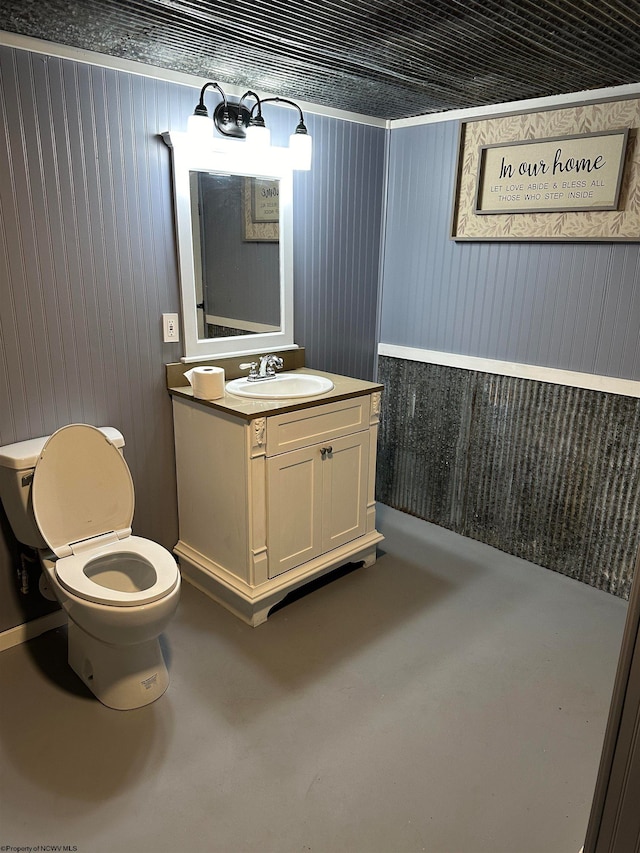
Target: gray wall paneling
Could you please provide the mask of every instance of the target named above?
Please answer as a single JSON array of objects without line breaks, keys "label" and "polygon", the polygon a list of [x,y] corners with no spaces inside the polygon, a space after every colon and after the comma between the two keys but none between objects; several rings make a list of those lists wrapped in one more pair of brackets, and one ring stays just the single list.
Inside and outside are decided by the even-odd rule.
[{"label": "gray wall paneling", "polygon": [[384,255],[381,340],[387,343],[632,379],[640,379],[640,243],[457,243],[449,239],[458,132],[458,122],[445,121],[391,131],[387,224]]},{"label": "gray wall paneling", "polygon": [[[638,399],[381,357],[379,379],[386,383],[380,438],[378,499],[398,508],[619,595],[628,596],[638,539],[640,476],[637,459],[640,440]],[[382,290],[381,339],[384,343],[636,380],[640,378],[640,243],[456,243],[449,238],[458,136],[458,122],[444,121],[391,131]]]},{"label": "gray wall paneling", "polygon": [[314,141],[314,163],[312,171],[294,174],[294,198],[296,206],[294,225],[295,326],[297,343],[305,343],[308,366],[371,380],[375,369],[377,337],[377,314],[385,145],[385,130],[356,123],[331,121],[311,114],[305,121]]},{"label": "gray wall paneling", "polygon": [[[197,101],[198,89],[113,70],[0,46],[0,398],[0,445],[49,433],[68,422],[112,424],[126,435],[125,453],[136,487],[135,532],[172,548],[178,538],[170,399],[165,391],[164,364],[180,358],[181,345],[161,343],[161,313],[178,311],[179,300],[170,173],[170,152],[157,134],[167,129],[182,130]],[[305,347],[314,366],[365,377],[372,375],[375,356],[375,309],[382,186],[383,130],[310,115],[307,124],[315,139],[317,170],[297,175],[294,186],[296,299],[295,304],[296,341]],[[0,570],[6,594],[0,598],[0,631],[29,620],[49,605],[21,600],[13,582],[14,546],[3,517]],[[275,141],[284,144],[295,123],[295,113],[271,109]],[[341,332],[328,334],[334,320]]]}]

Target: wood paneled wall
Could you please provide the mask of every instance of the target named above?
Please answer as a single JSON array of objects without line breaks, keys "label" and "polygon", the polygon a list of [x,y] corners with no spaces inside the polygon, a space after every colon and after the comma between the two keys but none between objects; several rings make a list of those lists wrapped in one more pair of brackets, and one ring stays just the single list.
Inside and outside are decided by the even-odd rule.
[{"label": "wood paneled wall", "polygon": [[[46,434],[71,421],[114,426],[122,431],[136,490],[135,532],[172,548],[178,538],[171,410],[164,379],[164,364],[180,359],[181,345],[162,343],[161,313],[179,311],[179,292],[173,218],[170,153],[158,134],[166,130],[182,130],[197,101],[200,80],[193,87],[0,45],[0,423],[0,445]],[[316,146],[313,171],[296,175],[294,189],[296,342],[306,347],[309,365],[371,379],[375,361],[375,327],[382,200],[384,129],[317,115],[305,117]],[[14,543],[3,519],[0,547],[0,631],[28,620],[48,607],[38,599],[27,601],[16,591]],[[284,108],[271,107],[269,113],[276,144],[285,144],[297,116]]]}]

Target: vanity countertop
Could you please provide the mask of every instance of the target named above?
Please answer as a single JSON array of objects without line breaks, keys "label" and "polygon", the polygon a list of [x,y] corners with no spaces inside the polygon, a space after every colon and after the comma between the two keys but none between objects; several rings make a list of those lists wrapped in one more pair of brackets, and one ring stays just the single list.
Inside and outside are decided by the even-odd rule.
[{"label": "vanity countertop", "polygon": [[381,384],[306,368],[298,368],[287,372],[310,374],[329,378],[335,387],[330,391],[318,396],[292,399],[292,398],[277,400],[257,399],[235,396],[226,392],[223,397],[209,401],[195,398],[190,384],[169,386],[168,391],[173,396],[194,401],[201,405],[247,420],[318,406],[326,403],[357,396],[362,396],[384,389]]}]

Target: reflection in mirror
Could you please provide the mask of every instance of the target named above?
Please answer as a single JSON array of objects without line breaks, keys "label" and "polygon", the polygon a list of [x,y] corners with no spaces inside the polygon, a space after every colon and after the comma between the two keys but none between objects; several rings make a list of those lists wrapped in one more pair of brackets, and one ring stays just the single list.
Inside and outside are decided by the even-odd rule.
[{"label": "reflection in mirror", "polygon": [[279,181],[204,171],[189,171],[191,202],[193,250],[196,297],[198,339],[221,338],[276,332],[281,330],[279,220]]}]

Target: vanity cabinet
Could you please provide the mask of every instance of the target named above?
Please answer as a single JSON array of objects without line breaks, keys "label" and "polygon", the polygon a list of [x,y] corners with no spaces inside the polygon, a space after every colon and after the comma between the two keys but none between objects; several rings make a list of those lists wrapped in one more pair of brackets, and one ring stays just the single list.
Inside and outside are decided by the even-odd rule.
[{"label": "vanity cabinet", "polygon": [[254,627],[267,619],[268,611],[290,591],[345,563],[363,561],[368,566],[376,561],[376,546],[383,538],[375,529],[375,461],[380,400],[380,390],[328,401],[320,404],[269,408],[262,404],[244,405],[245,411],[237,412],[221,403],[215,407],[174,394],[173,398],[180,536],[176,549],[184,578]]},{"label": "vanity cabinet", "polygon": [[[369,429],[325,440],[310,446],[267,457],[267,502],[268,512],[267,539],[269,550],[269,578],[274,577],[307,561],[361,536],[366,532],[366,521],[369,448]],[[269,511],[273,507],[279,511]]]}]

